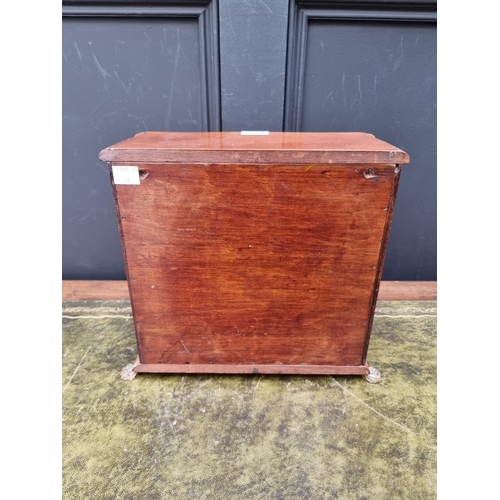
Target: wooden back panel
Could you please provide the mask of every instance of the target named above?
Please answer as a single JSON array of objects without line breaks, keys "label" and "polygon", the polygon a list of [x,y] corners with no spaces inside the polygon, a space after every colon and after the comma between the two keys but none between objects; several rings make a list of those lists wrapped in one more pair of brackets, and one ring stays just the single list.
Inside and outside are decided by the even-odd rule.
[{"label": "wooden back panel", "polygon": [[278,165],[274,164],[136,163],[143,172],[140,186],[113,184],[137,335],[141,363],[151,364],[232,365],[364,365],[399,175],[399,166],[392,164]]}]

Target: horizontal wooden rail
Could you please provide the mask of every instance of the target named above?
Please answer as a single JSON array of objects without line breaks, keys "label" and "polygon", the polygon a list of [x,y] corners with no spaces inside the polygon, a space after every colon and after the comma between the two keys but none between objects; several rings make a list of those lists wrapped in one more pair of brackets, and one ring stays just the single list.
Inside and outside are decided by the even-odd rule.
[{"label": "horizontal wooden rail", "polygon": [[[129,300],[129,293],[126,281],[107,281],[103,280],[97,281],[87,281],[83,280],[71,281],[67,280],[62,282],[62,301],[69,301],[98,300]],[[437,300],[437,281],[382,281],[381,283],[378,300],[399,300],[403,301],[420,300]]]}]

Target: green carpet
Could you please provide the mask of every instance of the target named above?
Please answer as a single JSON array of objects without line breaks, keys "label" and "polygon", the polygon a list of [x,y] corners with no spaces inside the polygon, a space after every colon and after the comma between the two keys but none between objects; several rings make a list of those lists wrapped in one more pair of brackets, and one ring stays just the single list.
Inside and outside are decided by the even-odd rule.
[{"label": "green carpet", "polygon": [[375,386],[358,377],[339,376],[177,375],[140,374],[130,383],[119,379],[122,367],[134,361],[137,353],[129,302],[64,302],[63,310],[63,498],[99,500],[114,499],[287,499],[431,499],[436,497],[436,302],[379,302],[368,355],[368,362],[382,372],[383,381]]}]

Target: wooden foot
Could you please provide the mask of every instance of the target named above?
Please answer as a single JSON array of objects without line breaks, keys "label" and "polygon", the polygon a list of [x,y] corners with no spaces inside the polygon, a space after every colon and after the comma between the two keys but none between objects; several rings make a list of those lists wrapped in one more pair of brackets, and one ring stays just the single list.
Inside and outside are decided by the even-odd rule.
[{"label": "wooden foot", "polygon": [[369,366],[369,373],[363,376],[366,381],[372,384],[381,383],[382,379],[380,371],[376,368],[372,366]]},{"label": "wooden foot", "polygon": [[127,381],[131,381],[136,377],[137,373],[134,369],[140,363],[139,358],[138,356],[134,364],[128,364],[122,369],[121,374],[121,379]]}]

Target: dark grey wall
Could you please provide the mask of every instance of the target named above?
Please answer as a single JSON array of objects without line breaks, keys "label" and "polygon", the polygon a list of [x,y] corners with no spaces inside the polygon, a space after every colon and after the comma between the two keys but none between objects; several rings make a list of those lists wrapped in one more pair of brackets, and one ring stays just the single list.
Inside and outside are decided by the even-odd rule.
[{"label": "dark grey wall", "polygon": [[258,130],[282,131],[287,37],[288,0],[253,1],[219,0],[221,25],[220,41],[221,57],[222,127],[223,131]]},{"label": "dark grey wall", "polygon": [[147,6],[135,6],[124,3],[108,7],[102,2],[89,6],[72,3],[64,9],[63,24],[63,279],[125,279],[125,274],[107,166],[96,158],[105,147],[145,130],[167,130],[200,131],[220,128],[220,105],[217,14],[216,5],[207,1],[188,5],[159,5],[153,10]]},{"label": "dark grey wall", "polygon": [[435,15],[430,10],[415,7],[422,2],[407,2],[406,9],[399,5],[380,9],[380,5],[341,8],[342,2],[329,5],[301,0],[291,7],[290,19],[285,120],[285,129],[292,131],[361,131],[368,132],[406,151],[410,155],[411,163],[403,169],[385,264],[383,278],[389,280],[436,280],[436,275],[436,33]]},{"label": "dark grey wall", "polygon": [[324,2],[276,0],[215,0],[180,2],[154,1],[146,2],[63,2],[63,279],[124,279],[125,275],[109,178],[105,164],[97,160],[99,150],[144,130],[243,130],[366,131],[409,152],[412,163],[403,171],[383,278],[394,280],[436,280],[436,43],[435,2],[405,1]]}]

